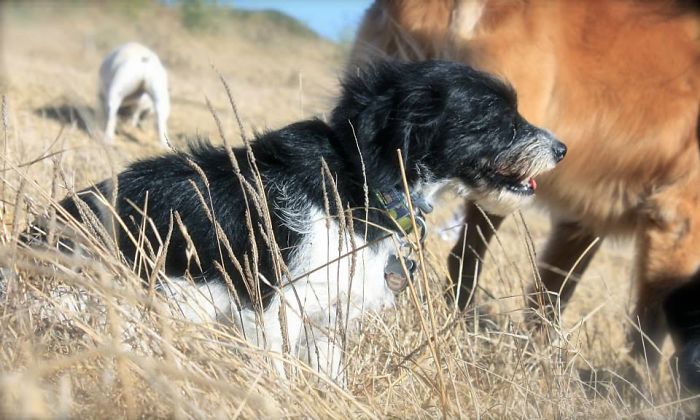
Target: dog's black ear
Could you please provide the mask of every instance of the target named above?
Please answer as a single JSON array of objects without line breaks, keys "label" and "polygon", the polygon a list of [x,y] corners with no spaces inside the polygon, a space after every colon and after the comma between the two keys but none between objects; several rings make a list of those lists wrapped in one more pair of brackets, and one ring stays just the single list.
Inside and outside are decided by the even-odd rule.
[{"label": "dog's black ear", "polygon": [[[347,156],[353,156],[353,163],[363,165],[367,173],[367,180],[371,188],[388,189],[400,184],[401,178],[397,150],[400,150],[409,183],[417,177],[417,163],[430,151],[430,145],[436,136],[444,113],[444,94],[439,87],[426,81],[430,78],[412,74],[416,72],[410,64],[382,63],[373,65],[345,78],[341,100],[331,116],[331,124],[341,138]],[[362,154],[362,159],[357,159],[358,152]]]}]

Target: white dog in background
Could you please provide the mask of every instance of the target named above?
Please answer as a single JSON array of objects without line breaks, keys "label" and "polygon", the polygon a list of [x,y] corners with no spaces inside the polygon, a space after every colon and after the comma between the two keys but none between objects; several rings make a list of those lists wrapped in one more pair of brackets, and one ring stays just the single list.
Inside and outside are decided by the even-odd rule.
[{"label": "white dog in background", "polygon": [[142,117],[155,111],[158,135],[162,145],[166,145],[167,120],[170,110],[167,73],[157,55],[145,46],[134,42],[130,42],[116,48],[107,55],[100,66],[100,98],[103,114],[106,118],[105,141],[109,143],[113,142],[119,111],[125,111],[131,114],[131,121],[134,126],[138,125]]}]

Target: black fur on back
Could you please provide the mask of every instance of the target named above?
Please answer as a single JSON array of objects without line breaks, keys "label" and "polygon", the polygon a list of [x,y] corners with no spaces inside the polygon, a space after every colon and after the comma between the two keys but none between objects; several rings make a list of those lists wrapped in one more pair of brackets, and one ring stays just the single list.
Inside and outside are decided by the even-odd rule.
[{"label": "black fur on back", "polygon": [[[322,160],[326,163],[333,177],[344,208],[361,209],[354,212],[356,233],[362,237],[367,226],[359,221],[365,217],[365,179],[371,192],[401,188],[396,149],[402,150],[408,181],[411,186],[442,179],[458,179],[470,186],[478,185],[491,161],[518,141],[515,130],[525,134],[534,129],[517,114],[515,93],[508,85],[492,77],[457,63],[433,61],[420,63],[381,63],[345,77],[342,83],[342,93],[328,123],[316,119],[297,123],[259,135],[250,145],[264,187],[275,239],[285,261],[289,261],[310,221],[302,216],[290,222],[286,209],[292,214],[304,215],[312,208],[325,209],[324,189],[331,192],[330,181],[322,182]],[[247,216],[253,229],[259,273],[272,284],[280,284],[280,273],[275,270],[272,253],[264,238],[269,235],[260,210],[252,203],[250,191],[244,191],[227,151],[222,147],[199,143],[185,153],[174,153],[136,162],[118,175],[117,211],[127,229],[118,228],[118,243],[123,256],[132,262],[137,249],[128,234],[138,239],[144,220],[141,210],[147,207],[151,225],[156,227],[158,235],[149,227],[145,228],[147,245],[156,252],[171,230],[164,271],[169,276],[181,276],[188,271],[196,279],[222,278],[217,263],[226,271],[243,301],[250,298],[243,281],[244,276],[217,238],[215,230],[195,189],[203,195],[211,213],[221,227],[238,262],[245,267],[255,265],[253,247],[248,230]],[[395,225],[380,210],[369,210],[369,242],[385,234],[376,225],[393,230]],[[254,187],[256,174],[246,149],[231,150],[243,178]],[[110,197],[110,183],[105,181],[77,194],[96,214],[99,209],[92,191]],[[175,212],[180,216],[197,251],[201,267],[188,254],[188,243],[175,220]],[[72,198],[61,203],[75,218],[82,219]],[[270,298],[272,287],[260,281],[261,296]],[[380,208],[374,195],[369,193],[369,208]],[[330,213],[335,216],[339,212],[330,197]],[[198,167],[206,177],[207,183],[201,178]]]}]

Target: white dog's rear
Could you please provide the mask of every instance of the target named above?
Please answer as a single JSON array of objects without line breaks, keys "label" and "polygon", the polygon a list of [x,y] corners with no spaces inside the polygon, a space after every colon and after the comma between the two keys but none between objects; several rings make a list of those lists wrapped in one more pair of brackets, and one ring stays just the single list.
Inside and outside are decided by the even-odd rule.
[{"label": "white dog's rear", "polygon": [[101,64],[100,71],[100,98],[103,111],[106,118],[105,141],[112,143],[114,136],[119,110],[128,107],[132,109],[132,124],[136,127],[143,115],[154,111],[156,116],[156,125],[160,142],[166,146],[167,120],[170,110],[167,73],[158,57],[153,51],[138,43],[132,42],[118,47],[108,54]]}]

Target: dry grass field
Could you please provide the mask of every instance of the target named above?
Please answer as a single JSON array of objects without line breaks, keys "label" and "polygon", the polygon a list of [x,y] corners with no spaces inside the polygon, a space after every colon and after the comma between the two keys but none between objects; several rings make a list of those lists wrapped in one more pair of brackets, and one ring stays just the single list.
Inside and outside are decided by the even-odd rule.
[{"label": "dry grass field", "polygon": [[[210,101],[228,140],[240,142],[240,131],[219,74],[229,83],[247,134],[323,113],[332,105],[347,48],[326,42],[277,15],[213,12],[198,27],[186,29],[181,10],[136,1],[90,5],[80,2],[2,2],[0,78],[2,117],[0,124],[0,193],[1,197],[0,262],[4,277],[0,291],[0,418],[238,417],[545,418],[686,418],[695,415],[696,401],[680,392],[669,362],[673,348],[667,343],[659,372],[651,372],[628,358],[624,333],[633,325],[628,316],[632,293],[631,243],[606,244],[589,269],[562,321],[548,336],[528,333],[523,324],[525,292],[536,278],[532,264],[549,228],[546,215],[530,208],[509,218],[490,249],[477,299],[480,309],[496,323],[475,322],[475,313],[457,314],[441,298],[447,276],[444,261],[452,243],[433,230],[425,246],[427,277],[419,276],[416,295],[404,294],[395,309],[364,318],[357,334],[349,335],[346,359],[348,389],[317,379],[295,360],[251,347],[229,326],[189,324],[172,316],[163,300],[142,287],[139,278],[117,256],[94,243],[94,260],[22,248],[16,241],[19,232],[40,214],[51,215],[50,204],[73,190],[108,177],[134,159],[162,153],[150,119],[141,129],[122,126],[112,147],[101,144],[97,104],[97,74],[101,58],[116,45],[136,39],[157,51],[169,72],[172,109],[168,130],[174,148],[183,149],[189,139],[204,136],[219,144],[222,140],[206,99]],[[447,199],[432,218],[433,226],[444,226],[456,204]],[[290,379],[283,381],[272,370],[270,359],[284,357],[291,368]],[[624,377],[640,378],[631,384]]]}]

